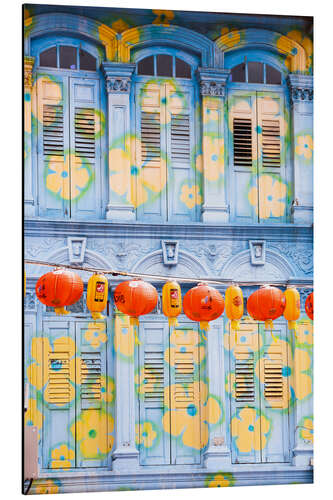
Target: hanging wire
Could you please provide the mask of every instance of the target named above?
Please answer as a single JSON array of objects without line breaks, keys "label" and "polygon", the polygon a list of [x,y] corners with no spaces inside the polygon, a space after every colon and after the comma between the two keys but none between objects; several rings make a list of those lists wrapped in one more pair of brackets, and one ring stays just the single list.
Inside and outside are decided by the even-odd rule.
[{"label": "hanging wire", "polygon": [[166,276],[143,273],[139,273],[110,269],[94,268],[82,266],[62,264],[25,259],[25,264],[30,264],[50,267],[71,269],[74,270],[80,270],[93,273],[109,274],[113,276],[118,276],[140,278],[165,281],[172,280],[186,283],[191,283],[204,282],[217,285],[226,285],[253,286],[268,285],[284,286],[286,287],[291,285],[300,288],[309,289],[313,289],[313,284],[299,283],[291,282],[290,280],[250,281],[243,281],[228,279],[219,279],[206,277],[194,278],[189,278],[177,276]]}]

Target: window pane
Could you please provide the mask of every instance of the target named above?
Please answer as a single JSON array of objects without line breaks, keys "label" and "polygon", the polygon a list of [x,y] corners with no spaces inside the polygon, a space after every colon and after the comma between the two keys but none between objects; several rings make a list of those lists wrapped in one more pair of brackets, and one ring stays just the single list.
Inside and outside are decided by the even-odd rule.
[{"label": "window pane", "polygon": [[77,69],[76,53],[76,49],[75,47],[67,46],[60,46],[60,68],[69,69]]},{"label": "window pane", "polygon": [[157,54],[157,76],[168,76],[172,77],[173,76],[172,65],[172,56],[163,54],[159,54],[158,56]]},{"label": "window pane", "polygon": [[149,56],[139,61],[138,66],[138,74],[143,75],[155,76],[154,75],[154,56]]},{"label": "window pane", "polygon": [[234,82],[245,82],[245,63],[242,63],[232,68],[231,73],[231,81]]},{"label": "window pane", "polygon": [[248,62],[248,83],[263,83],[263,63],[257,62]]},{"label": "window pane", "polygon": [[44,51],[40,54],[40,66],[55,67],[56,69],[57,65],[57,55],[56,47],[51,48]]},{"label": "window pane", "polygon": [[176,58],[176,77],[179,78],[191,78],[191,66],[184,61],[178,58]]},{"label": "window pane", "polygon": [[266,83],[269,84],[276,84],[280,85],[281,83],[281,73],[270,65],[266,64]]},{"label": "window pane", "polygon": [[80,70],[96,71],[96,58],[87,52],[81,49],[79,53],[80,57]]}]

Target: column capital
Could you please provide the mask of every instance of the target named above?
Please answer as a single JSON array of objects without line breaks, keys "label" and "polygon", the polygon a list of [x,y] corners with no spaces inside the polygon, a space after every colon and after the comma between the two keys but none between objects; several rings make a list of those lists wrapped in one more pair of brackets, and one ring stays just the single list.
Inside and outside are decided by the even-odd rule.
[{"label": "column capital", "polygon": [[290,94],[291,104],[302,102],[313,102],[313,75],[308,75],[294,74],[292,73],[288,75],[287,80],[288,86],[290,90]]},{"label": "column capital", "polygon": [[200,86],[200,92],[202,96],[208,96],[225,97],[226,94],[225,89],[230,73],[230,69],[204,68],[199,67],[197,71],[197,76]]},{"label": "column capital", "polygon": [[31,91],[32,87],[32,70],[34,65],[35,57],[25,56],[24,59],[24,89],[30,91]]},{"label": "column capital", "polygon": [[101,66],[105,78],[106,88],[107,93],[113,93],[122,94],[130,92],[132,75],[135,70],[136,64],[107,62],[103,62]]}]

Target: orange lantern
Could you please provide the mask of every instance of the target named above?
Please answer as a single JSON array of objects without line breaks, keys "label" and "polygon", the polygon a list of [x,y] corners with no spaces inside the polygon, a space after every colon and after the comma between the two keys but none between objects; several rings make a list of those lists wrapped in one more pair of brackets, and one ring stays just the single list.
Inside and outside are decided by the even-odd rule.
[{"label": "orange lantern", "polygon": [[107,303],[108,295],[108,281],[106,277],[102,274],[94,273],[88,281],[87,290],[87,306],[90,311],[92,316],[94,320],[99,319],[103,319],[104,317],[101,313],[105,308]]},{"label": "orange lantern", "polygon": [[64,306],[72,305],[79,300],[83,292],[83,283],[79,275],[70,270],[64,269],[58,269],[47,273],[39,278],[35,288],[37,297],[39,301],[48,306],[55,308],[55,312],[59,315],[64,314],[69,314],[69,312],[64,309]]},{"label": "orange lantern", "polygon": [[169,326],[178,326],[177,316],[181,313],[182,308],[182,304],[181,289],[179,284],[175,281],[169,281],[165,283],[162,289],[162,303],[163,311],[164,315],[168,317]]},{"label": "orange lantern", "polygon": [[206,283],[200,283],[188,291],[185,295],[183,301],[183,308],[184,312],[189,319],[193,321],[199,321],[201,330],[209,331],[209,321],[213,321],[223,314],[224,308],[224,300],[221,294],[215,289],[211,287]]},{"label": "orange lantern", "polygon": [[312,320],[313,320],[314,314],[314,305],[313,296],[313,292],[307,296],[305,303],[305,310],[308,317]]},{"label": "orange lantern", "polygon": [[240,320],[243,314],[243,308],[244,310],[243,301],[243,296],[241,288],[237,286],[231,286],[226,289],[225,296],[225,307],[226,315],[231,321],[231,328],[236,331],[239,330]]},{"label": "orange lantern", "polygon": [[289,287],[285,290],[284,294],[285,300],[286,298],[284,313],[283,313],[286,320],[288,320],[288,328],[291,329],[296,330],[296,321],[300,316],[300,295],[298,291],[295,287]]},{"label": "orange lantern", "polygon": [[271,328],[272,336],[275,342],[277,340],[273,334],[273,320],[281,316],[284,312],[286,299],[282,291],[275,287],[267,285],[264,286],[252,293],[249,297],[247,303],[247,309],[249,314],[253,319],[265,322],[265,329]]},{"label": "orange lantern", "polygon": [[148,314],[156,307],[158,299],[158,295],[154,286],[140,279],[133,279],[135,280],[126,281],[119,284],[114,291],[114,300],[115,304],[120,311],[130,316],[130,324],[135,326],[139,325],[138,317],[142,315]]}]

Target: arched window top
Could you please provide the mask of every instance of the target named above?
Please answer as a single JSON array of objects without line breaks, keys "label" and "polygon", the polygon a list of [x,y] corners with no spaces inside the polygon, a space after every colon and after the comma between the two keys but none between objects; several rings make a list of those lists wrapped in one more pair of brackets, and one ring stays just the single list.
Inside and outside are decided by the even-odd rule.
[{"label": "arched window top", "polygon": [[230,82],[245,83],[263,84],[272,85],[281,85],[282,81],[282,77],[281,72],[272,66],[264,62],[254,61],[248,61],[245,57],[245,61],[231,68]]},{"label": "arched window top", "polygon": [[174,55],[160,53],[162,54],[157,54],[151,55],[140,60],[137,65],[137,71],[138,75],[151,76],[166,77],[183,78],[190,79],[192,76],[192,69],[190,65],[182,59]]},{"label": "arched window top", "polygon": [[78,47],[71,45],[56,45],[43,50],[39,55],[39,66],[44,67],[73,70],[96,71],[97,69],[97,59],[88,52],[80,47]]}]

